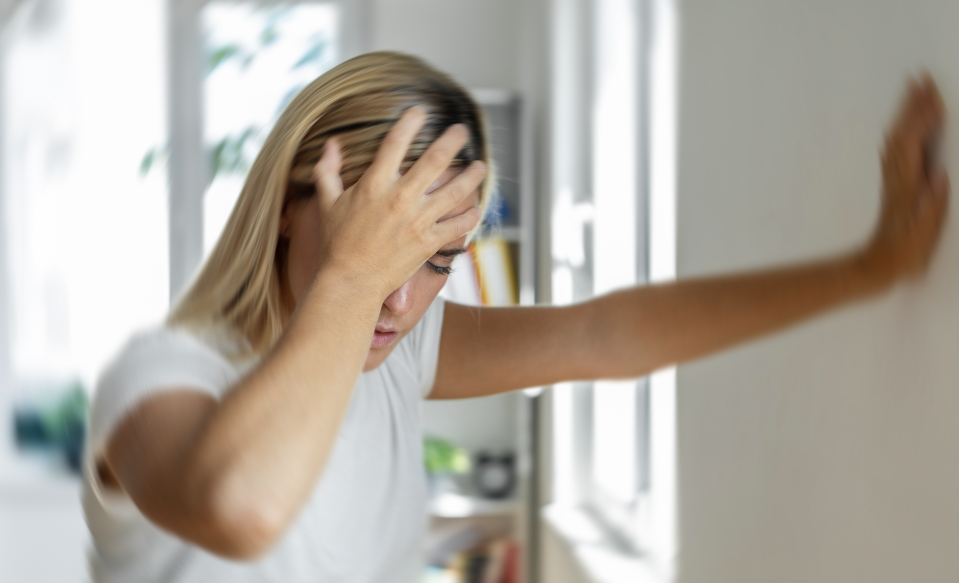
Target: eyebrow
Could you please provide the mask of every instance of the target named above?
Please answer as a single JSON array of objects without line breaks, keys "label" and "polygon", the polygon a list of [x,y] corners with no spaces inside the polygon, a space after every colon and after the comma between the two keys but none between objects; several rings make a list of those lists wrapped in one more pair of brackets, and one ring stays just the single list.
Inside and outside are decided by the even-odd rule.
[{"label": "eyebrow", "polygon": [[440,249],[434,254],[444,257],[455,257],[466,252],[468,250],[465,248],[453,248],[449,249]]}]

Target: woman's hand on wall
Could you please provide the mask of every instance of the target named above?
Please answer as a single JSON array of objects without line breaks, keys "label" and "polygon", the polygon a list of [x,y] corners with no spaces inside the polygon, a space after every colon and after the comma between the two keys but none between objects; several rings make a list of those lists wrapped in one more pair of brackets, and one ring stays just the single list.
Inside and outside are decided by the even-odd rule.
[{"label": "woman's hand on wall", "polygon": [[620,290],[578,305],[559,308],[482,308],[479,316],[474,309],[447,303],[436,384],[430,398],[468,398],[518,388],[578,379],[633,378],[673,364],[686,362],[781,329],[841,305],[878,294],[896,280],[921,273],[934,252],[948,204],[949,182],[944,170],[938,166],[934,150],[946,120],[945,108],[933,80],[927,76],[911,83],[897,118],[889,132],[883,158],[883,201],[877,228],[865,249],[815,262],[748,273],[716,276]]},{"label": "woman's hand on wall", "polygon": [[899,278],[919,275],[924,271],[936,247],[943,221],[947,210],[950,187],[948,176],[937,160],[939,140],[943,132],[946,116],[945,106],[933,79],[927,74],[918,80],[911,80],[896,120],[888,133],[882,159],[883,190],[880,217],[872,239],[862,255],[863,266],[873,275],[893,281]]},{"label": "woman's hand on wall", "polygon": [[404,113],[385,138],[371,166],[356,184],[345,190],[340,176],[341,158],[335,138],[329,141],[322,157],[314,169],[323,229],[320,269],[332,268],[348,274],[378,292],[383,299],[406,281],[440,248],[466,234],[480,222],[481,211],[474,207],[460,215],[438,222],[440,218],[458,206],[483,180],[487,169],[482,162],[475,162],[447,184],[427,196],[425,192],[440,176],[467,142],[468,130],[461,124],[451,126],[404,175],[400,175],[400,167],[409,146],[426,120],[426,113],[422,108],[412,107]]}]

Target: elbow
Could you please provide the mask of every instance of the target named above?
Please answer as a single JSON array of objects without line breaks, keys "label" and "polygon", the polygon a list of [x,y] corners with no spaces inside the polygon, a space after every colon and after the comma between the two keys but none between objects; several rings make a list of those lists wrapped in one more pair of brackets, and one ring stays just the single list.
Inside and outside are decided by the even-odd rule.
[{"label": "elbow", "polygon": [[255,560],[268,552],[283,534],[288,523],[277,505],[261,503],[250,489],[223,479],[217,479],[205,484],[192,483],[188,480],[181,481],[176,495],[159,497],[134,492],[131,496],[142,513],[157,526],[211,553],[230,560],[247,561]]},{"label": "elbow", "polygon": [[210,545],[206,545],[210,551],[225,558],[243,561],[252,561],[266,554],[278,541],[289,525],[285,515],[275,502],[269,502],[257,496],[246,486],[233,480],[220,485],[211,491],[206,506],[209,513],[209,522],[212,526]]}]

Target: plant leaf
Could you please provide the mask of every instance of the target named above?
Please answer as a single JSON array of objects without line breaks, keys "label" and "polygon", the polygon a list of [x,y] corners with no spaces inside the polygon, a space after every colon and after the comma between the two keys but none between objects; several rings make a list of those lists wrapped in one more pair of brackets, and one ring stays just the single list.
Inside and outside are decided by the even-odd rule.
[{"label": "plant leaf", "polygon": [[318,39],[301,57],[293,66],[292,69],[294,70],[306,65],[316,63],[322,60],[328,44],[322,39]]},{"label": "plant leaf", "polygon": [[217,48],[210,53],[208,59],[208,74],[209,74],[216,70],[219,66],[230,59],[239,55],[243,52],[241,47],[235,44],[231,44]]},{"label": "plant leaf", "polygon": [[157,152],[155,147],[145,153],[142,159],[140,166],[139,172],[141,177],[145,177],[149,172],[153,164],[154,164]]}]

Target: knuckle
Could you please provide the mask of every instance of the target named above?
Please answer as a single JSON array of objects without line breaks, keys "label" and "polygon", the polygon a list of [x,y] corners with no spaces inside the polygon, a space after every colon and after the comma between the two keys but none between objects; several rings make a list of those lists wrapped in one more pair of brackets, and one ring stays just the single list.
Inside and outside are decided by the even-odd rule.
[{"label": "knuckle", "polygon": [[428,233],[431,229],[431,222],[425,213],[417,213],[411,221],[411,225],[416,233],[419,234]]},{"label": "knuckle", "polygon": [[408,203],[405,197],[401,196],[391,196],[388,202],[389,207],[392,212],[402,214],[406,214],[408,209]]},{"label": "knuckle", "polygon": [[452,225],[455,229],[457,234],[461,234],[466,232],[472,227],[473,223],[473,219],[471,214],[464,214],[456,218],[456,219]]},{"label": "knuckle", "polygon": [[439,149],[433,148],[428,151],[425,155],[427,164],[435,168],[445,168],[447,158],[446,153]]},{"label": "knuckle", "polygon": [[430,229],[421,229],[423,228],[415,230],[415,241],[419,248],[429,248],[433,238],[432,233]]},{"label": "knuckle", "polygon": [[356,190],[363,193],[365,195],[379,191],[382,187],[381,180],[373,174],[367,174],[362,177],[356,185]]},{"label": "knuckle", "polygon": [[383,144],[389,146],[397,146],[402,145],[405,141],[405,131],[403,127],[399,126],[395,126],[392,130],[387,133],[383,139]]},{"label": "knuckle", "polygon": [[465,196],[465,190],[461,184],[458,183],[449,185],[446,196],[449,203],[454,205],[459,203]]},{"label": "knuckle", "polygon": [[367,197],[371,199],[379,197],[388,191],[388,185],[384,184],[382,180],[378,179],[372,179],[365,186],[364,191]]}]

